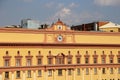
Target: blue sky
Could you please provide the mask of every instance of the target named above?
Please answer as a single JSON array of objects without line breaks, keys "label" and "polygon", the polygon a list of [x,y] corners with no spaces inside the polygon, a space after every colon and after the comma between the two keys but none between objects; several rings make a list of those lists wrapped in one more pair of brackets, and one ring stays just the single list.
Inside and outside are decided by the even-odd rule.
[{"label": "blue sky", "polygon": [[16,24],[14,25],[19,25],[22,18],[23,19],[30,18],[35,20],[39,20],[41,24],[44,23],[50,24],[57,21],[58,17],[59,18],[68,25],[76,25],[90,22],[97,21],[111,21],[120,24],[120,0],[0,0],[0,26],[11,25]]}]

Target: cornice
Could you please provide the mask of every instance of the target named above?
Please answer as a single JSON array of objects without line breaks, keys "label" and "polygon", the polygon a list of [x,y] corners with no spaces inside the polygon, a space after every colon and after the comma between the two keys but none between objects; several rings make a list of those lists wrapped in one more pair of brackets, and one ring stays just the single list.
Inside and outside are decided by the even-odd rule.
[{"label": "cornice", "polygon": [[93,32],[87,31],[79,31],[69,30],[63,31],[59,30],[61,31],[55,30],[41,29],[36,30],[38,29],[30,29],[16,28],[0,28],[0,33],[19,33],[24,34],[22,33],[26,34],[24,33],[29,34],[70,34],[83,35],[89,35],[94,36],[92,35],[103,36],[120,36],[120,32],[101,32],[91,31]]}]

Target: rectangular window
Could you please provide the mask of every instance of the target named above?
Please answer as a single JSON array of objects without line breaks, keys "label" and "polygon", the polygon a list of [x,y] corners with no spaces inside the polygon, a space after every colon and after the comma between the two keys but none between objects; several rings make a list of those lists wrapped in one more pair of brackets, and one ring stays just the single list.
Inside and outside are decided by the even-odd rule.
[{"label": "rectangular window", "polygon": [[88,61],[88,58],[85,58],[85,62],[87,65]]},{"label": "rectangular window", "polygon": [[64,59],[60,57],[60,58],[55,59],[57,60],[57,64],[64,64]]},{"label": "rectangular window", "polygon": [[70,69],[68,69],[68,75],[72,75],[72,70]]},{"label": "rectangular window", "polygon": [[78,67],[77,71],[77,75],[80,75],[80,69]]},{"label": "rectangular window", "polygon": [[28,78],[31,78],[31,70],[28,70],[27,74]]},{"label": "rectangular window", "polygon": [[86,68],[86,75],[89,75],[89,70],[90,69]]},{"label": "rectangular window", "polygon": [[118,68],[118,74],[120,74],[120,68]]},{"label": "rectangular window", "polygon": [[105,74],[106,73],[105,68],[102,68],[102,74]]},{"label": "rectangular window", "polygon": [[120,58],[118,58],[118,63],[120,63]]},{"label": "rectangular window", "polygon": [[9,72],[5,72],[5,79],[9,79]]},{"label": "rectangular window", "polygon": [[31,59],[27,59],[27,66],[31,66]]},{"label": "rectangular window", "polygon": [[94,63],[97,63],[97,58],[94,58]]},{"label": "rectangular window", "polygon": [[58,69],[58,76],[62,76],[62,69]]},{"label": "rectangular window", "polygon": [[52,76],[52,70],[48,70],[48,76]]},{"label": "rectangular window", "polygon": [[20,78],[20,71],[16,71],[16,78]]},{"label": "rectangular window", "polygon": [[68,58],[68,64],[72,64],[72,58]]},{"label": "rectangular window", "polygon": [[104,65],[105,61],[105,58],[102,58],[102,62]]},{"label": "rectangular window", "polygon": [[48,64],[52,64],[52,58],[48,58]]},{"label": "rectangular window", "polygon": [[110,74],[113,74],[113,68],[110,68]]},{"label": "rectangular window", "polygon": [[42,64],[42,60],[40,59],[38,59],[38,65],[41,65]]},{"label": "rectangular window", "polygon": [[113,63],[113,58],[110,58],[110,63]]},{"label": "rectangular window", "polygon": [[20,59],[16,59],[16,66],[20,66]]},{"label": "rectangular window", "polygon": [[4,65],[5,67],[9,66],[9,60],[6,59]]},{"label": "rectangular window", "polygon": [[38,76],[41,76],[42,74],[41,70],[38,70]]},{"label": "rectangular window", "polygon": [[94,68],[94,74],[97,74],[97,68]]},{"label": "rectangular window", "polygon": [[77,64],[80,64],[80,58],[77,58]]}]

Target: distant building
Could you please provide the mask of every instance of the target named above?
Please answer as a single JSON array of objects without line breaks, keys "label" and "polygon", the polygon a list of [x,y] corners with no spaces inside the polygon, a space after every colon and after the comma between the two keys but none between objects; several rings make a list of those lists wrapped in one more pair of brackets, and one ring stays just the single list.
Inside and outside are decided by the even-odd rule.
[{"label": "distant building", "polygon": [[72,30],[83,31],[99,31],[99,27],[104,25],[110,22],[104,21],[98,21],[100,22],[96,22],[88,23],[80,25],[72,26],[71,28]]},{"label": "distant building", "polygon": [[24,19],[22,20],[21,21],[21,27],[24,28],[36,28],[40,27],[40,25],[39,21],[30,19]]},{"label": "distant building", "polygon": [[100,31],[109,32],[120,32],[120,25],[112,22],[110,22],[106,24],[99,27]]}]

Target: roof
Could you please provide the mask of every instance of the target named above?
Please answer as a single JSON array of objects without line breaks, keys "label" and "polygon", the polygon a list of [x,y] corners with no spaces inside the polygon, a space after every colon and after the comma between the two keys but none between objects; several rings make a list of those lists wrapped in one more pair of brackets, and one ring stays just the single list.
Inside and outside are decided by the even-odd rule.
[{"label": "roof", "polygon": [[112,22],[110,22],[102,26],[99,27],[101,28],[120,28],[120,25]]}]

